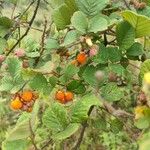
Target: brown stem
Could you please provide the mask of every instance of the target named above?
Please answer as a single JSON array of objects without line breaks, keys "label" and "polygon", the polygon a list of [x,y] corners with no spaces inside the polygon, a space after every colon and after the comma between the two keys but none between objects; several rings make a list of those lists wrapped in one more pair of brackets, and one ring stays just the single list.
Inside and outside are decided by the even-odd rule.
[{"label": "brown stem", "polygon": [[44,30],[43,31],[41,43],[41,50],[40,55],[35,61],[34,67],[35,66],[37,66],[38,62],[39,64],[40,59],[42,56],[45,49],[44,46],[45,42],[45,38],[47,27],[47,19],[45,18]]},{"label": "brown stem", "polygon": [[31,135],[31,137],[30,135],[31,141],[35,149],[35,150],[39,150],[38,149],[35,142],[35,135],[33,129],[32,130],[31,120],[29,120],[29,127]]},{"label": "brown stem", "polygon": [[52,140],[53,141],[51,138],[50,140],[45,143],[45,145],[40,149],[42,150],[48,146],[48,145],[52,144]]},{"label": "brown stem", "polygon": [[22,40],[28,33],[30,30],[35,18],[37,14],[37,13],[40,3],[41,0],[38,0],[37,3],[34,13],[29,23],[29,26],[26,31],[20,38],[19,40],[18,38],[18,40],[14,45],[9,51],[6,55],[6,56],[10,56],[9,55],[13,50]]},{"label": "brown stem", "polygon": [[135,116],[129,113],[124,110],[118,109],[117,110],[108,102],[104,101],[103,104],[107,111],[111,114],[116,117],[121,117],[122,115],[122,117],[124,116],[131,117]]},{"label": "brown stem", "polygon": [[14,13],[16,8],[16,4],[15,3],[12,10],[11,19],[13,19]]},{"label": "brown stem", "polygon": [[36,0],[33,0],[27,7],[23,13],[13,18],[15,19],[19,17],[20,18],[25,15],[25,14],[30,8],[34,3]]},{"label": "brown stem", "polygon": [[124,2],[124,3],[129,10],[131,10],[129,3],[128,4],[127,0],[123,0]]},{"label": "brown stem", "polygon": [[[78,150],[79,149],[83,139],[85,131],[88,125],[87,121],[86,120],[82,127],[82,129],[80,133],[80,135],[77,142],[73,148],[71,149],[74,150]],[[89,117],[90,115],[91,114],[94,107],[95,106],[92,106],[89,111],[88,114]]]}]

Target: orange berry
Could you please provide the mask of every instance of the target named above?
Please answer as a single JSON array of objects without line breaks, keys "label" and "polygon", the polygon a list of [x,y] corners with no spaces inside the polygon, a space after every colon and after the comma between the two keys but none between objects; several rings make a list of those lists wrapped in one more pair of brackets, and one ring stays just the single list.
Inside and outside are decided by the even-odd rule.
[{"label": "orange berry", "polygon": [[68,92],[65,93],[65,99],[67,102],[72,101],[74,96],[73,93],[68,91]]},{"label": "orange berry", "polygon": [[29,102],[33,99],[33,93],[30,91],[24,91],[21,96],[21,97],[24,101]]},{"label": "orange berry", "polygon": [[79,53],[77,56],[77,61],[81,64],[85,64],[87,60],[87,55],[84,53]]},{"label": "orange berry", "polygon": [[23,107],[23,103],[20,101],[18,97],[16,99],[12,100],[10,105],[12,109],[17,110],[21,109]]},{"label": "orange berry", "polygon": [[65,103],[65,93],[62,91],[58,91],[57,93],[56,91],[55,99],[58,100],[60,101],[58,102]]}]

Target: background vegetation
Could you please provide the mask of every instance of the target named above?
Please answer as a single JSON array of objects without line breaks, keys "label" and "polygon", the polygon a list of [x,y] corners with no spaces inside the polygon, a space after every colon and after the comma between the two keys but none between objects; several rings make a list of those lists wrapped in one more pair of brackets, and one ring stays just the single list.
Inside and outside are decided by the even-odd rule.
[{"label": "background vegetation", "polygon": [[0,0],[0,101],[0,144],[2,150],[108,150],[149,150],[150,144],[150,62],[150,0],[87,0]]}]

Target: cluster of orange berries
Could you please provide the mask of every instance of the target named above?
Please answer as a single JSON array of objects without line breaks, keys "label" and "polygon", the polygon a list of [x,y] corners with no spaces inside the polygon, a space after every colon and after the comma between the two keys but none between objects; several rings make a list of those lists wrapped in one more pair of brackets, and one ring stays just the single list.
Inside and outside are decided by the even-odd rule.
[{"label": "cluster of orange berries", "polygon": [[11,102],[10,105],[13,110],[20,110],[24,111],[31,112],[36,99],[38,98],[37,94],[32,92],[33,91],[22,91],[24,92],[15,94],[15,96]]},{"label": "cluster of orange berries", "polygon": [[55,97],[56,100],[63,104],[67,104],[65,103],[69,102],[73,101],[74,95],[72,92],[67,91],[65,92],[61,90],[60,90],[56,92]]},{"label": "cluster of orange berries", "polygon": [[72,64],[75,65],[82,65],[86,63],[87,61],[87,54],[83,52],[80,52],[77,56],[75,60],[72,61]]}]

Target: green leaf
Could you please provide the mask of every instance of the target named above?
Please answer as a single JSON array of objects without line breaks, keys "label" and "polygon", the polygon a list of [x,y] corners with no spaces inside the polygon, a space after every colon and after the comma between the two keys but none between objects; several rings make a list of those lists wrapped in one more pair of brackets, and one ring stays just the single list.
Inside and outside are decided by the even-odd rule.
[{"label": "green leaf", "polygon": [[12,77],[16,79],[20,77],[21,75],[21,71],[22,67],[21,63],[17,57],[10,57],[7,59],[8,71]]},{"label": "green leaf", "polygon": [[15,149],[19,150],[23,150],[28,149],[29,143],[30,142],[26,139],[24,140],[20,140],[8,141],[4,141],[2,144],[2,149],[5,150],[17,150]]},{"label": "green leaf", "polygon": [[86,68],[83,73],[82,76],[85,81],[86,82],[92,86],[96,86],[97,85],[97,81],[95,77],[95,73],[97,70],[97,68],[93,66],[90,66],[86,67]]},{"label": "green leaf", "polygon": [[63,140],[69,137],[75,133],[79,128],[80,124],[76,123],[72,123],[68,125],[65,130],[54,135],[54,138],[58,140]]},{"label": "green leaf", "polygon": [[150,17],[150,7],[148,5],[146,8],[139,10],[137,10],[137,13],[141,15],[146,15],[144,16]]},{"label": "green leaf", "polygon": [[139,150],[149,150],[150,144],[150,132],[149,131],[144,133],[143,134],[142,136],[139,140]]},{"label": "green leaf", "polygon": [[101,44],[100,43],[100,47],[97,55],[93,57],[93,61],[98,64],[100,63],[101,64],[106,64],[108,61],[109,55],[108,51],[107,51],[105,46]]},{"label": "green leaf", "polygon": [[139,118],[139,119],[135,121],[135,126],[140,129],[144,129],[148,128],[150,123],[147,119],[147,117],[141,117],[143,118]]},{"label": "green leaf", "polygon": [[126,21],[122,21],[124,22],[119,23],[116,28],[117,38],[117,42],[121,50],[125,50],[129,48],[133,45],[135,37],[135,33],[134,28]]},{"label": "green leaf", "polygon": [[12,20],[6,17],[0,17],[0,37],[3,37],[8,33],[10,28],[11,28],[13,24]]},{"label": "green leaf", "polygon": [[66,46],[75,42],[76,42],[76,41],[78,37],[77,32],[74,30],[70,31],[69,31],[66,36],[64,40],[64,43],[60,46]]},{"label": "green leaf", "polygon": [[82,99],[77,101],[74,105],[71,110],[71,122],[76,123],[81,123],[85,121],[88,117],[88,115],[87,115],[89,110],[91,106],[96,106],[100,105],[100,99],[98,99],[95,95],[91,94],[87,94],[89,95],[84,95],[86,96],[82,97]]},{"label": "green leaf", "polygon": [[88,32],[92,32],[97,33],[99,31],[103,31],[107,29],[108,23],[106,19],[98,15],[96,16],[95,16],[89,20],[88,31]]},{"label": "green leaf", "polygon": [[118,48],[116,47],[108,47],[107,46],[106,51],[108,54],[108,60],[112,62],[117,62],[121,60],[121,54]]},{"label": "green leaf", "polygon": [[124,92],[120,89],[122,88],[120,88],[114,83],[108,83],[108,84],[102,87],[101,90],[101,94],[104,99],[104,100],[112,102],[114,101],[118,101],[122,99],[124,96]]},{"label": "green leaf", "polygon": [[54,68],[54,63],[51,61],[49,61],[44,64],[44,65],[37,69],[31,69],[34,71],[38,73],[40,73],[45,74],[43,73],[47,74],[45,73],[51,73],[51,72]]},{"label": "green leaf", "polygon": [[108,24],[107,20],[103,17],[99,15],[95,16],[91,18],[89,18],[84,14],[80,11],[76,12],[75,12],[71,20],[72,24],[76,29],[84,34],[87,32],[92,32],[97,33],[99,31],[103,31],[107,29],[108,25]]},{"label": "green leaf", "polygon": [[142,81],[145,73],[150,72],[150,59],[148,59],[142,63],[140,71],[140,80]]},{"label": "green leaf", "polygon": [[127,22],[128,22],[135,28],[136,38],[139,38],[145,36],[149,36],[150,34],[150,27],[149,29],[150,23],[150,19],[148,17],[141,15],[139,15],[134,12],[127,10],[123,12],[122,11],[122,15]]},{"label": "green leaf", "polygon": [[71,12],[70,9],[65,3],[63,4],[59,7],[60,8],[55,9],[52,15],[52,18],[57,27],[57,28],[63,30],[61,29],[65,29],[66,26],[70,24],[70,20],[73,14],[72,10]]},{"label": "green leaf", "polygon": [[9,91],[13,88],[14,84],[13,86],[13,80],[10,76],[6,75],[8,76],[4,76],[1,81],[0,90],[1,91]]},{"label": "green leaf", "polygon": [[109,66],[109,70],[115,73],[120,76],[125,76],[126,74],[125,75],[126,70],[125,69],[122,65],[118,64],[110,64]]},{"label": "green leaf", "polygon": [[75,0],[64,0],[65,3],[68,7],[72,13],[72,14],[76,11],[78,10],[77,6],[75,2]]},{"label": "green leaf", "polygon": [[106,118],[101,117],[103,118],[98,118],[100,117],[96,118],[95,118],[91,120],[92,126],[93,127],[96,129],[100,130],[104,130],[107,129],[107,123],[105,119]]},{"label": "green leaf", "polygon": [[29,116],[30,118],[29,114],[28,117],[23,121],[17,124],[13,130],[9,132],[7,139],[7,141],[13,141],[21,139],[25,139],[26,138],[30,135],[29,124]]},{"label": "green leaf", "polygon": [[137,42],[136,42],[127,50],[126,55],[129,56],[139,56],[143,54],[143,48],[142,44],[141,44]]},{"label": "green leaf", "polygon": [[4,52],[6,47],[7,47],[7,41],[5,39],[1,38],[0,39],[0,54],[4,54],[2,53]]},{"label": "green leaf", "polygon": [[46,43],[46,48],[47,50],[58,49],[59,48],[59,44],[57,40],[55,39],[49,38]]},{"label": "green leaf", "polygon": [[123,128],[123,123],[118,119],[113,119],[115,120],[111,120],[110,126],[112,131],[115,133],[119,133]]},{"label": "green leaf", "polygon": [[113,62],[117,62],[121,60],[121,56],[122,57],[120,52],[118,48],[116,47],[106,47],[102,45],[100,45],[100,49],[98,53],[93,59],[94,62],[100,64],[98,63],[103,64],[105,64],[109,62],[109,61]]},{"label": "green leaf", "polygon": [[81,81],[75,80],[71,81],[67,86],[67,90],[70,91],[74,92],[76,94],[83,94],[86,90],[85,86],[83,85]]},{"label": "green leaf", "polygon": [[57,133],[62,131],[65,130],[68,125],[69,120],[68,118],[66,109],[63,107],[64,106],[58,103],[53,103],[45,112],[43,116],[43,123],[47,128],[52,130],[53,131]]},{"label": "green leaf", "polygon": [[26,56],[31,58],[35,58],[40,56],[40,54],[37,50],[36,52],[26,52]]},{"label": "green leaf", "polygon": [[53,76],[49,78],[49,82],[53,88],[56,86],[58,79],[57,77]]},{"label": "green leaf", "polygon": [[87,20],[86,15],[79,11],[77,12],[75,12],[72,17],[71,20],[72,25],[79,31],[83,33],[83,34],[87,32],[88,28],[88,18]]},{"label": "green leaf", "polygon": [[28,138],[31,134],[29,123],[29,119],[30,120],[33,131],[34,130],[38,122],[37,116],[39,108],[39,106],[38,102],[35,102],[32,113],[30,114],[25,112],[20,116],[18,121],[14,128],[9,131],[7,136],[6,141],[12,141],[24,139]]},{"label": "green leaf", "polygon": [[72,65],[69,65],[65,68],[63,76],[60,78],[61,82],[65,83],[70,80],[73,76],[77,74],[79,70],[79,68],[71,64]]},{"label": "green leaf", "polygon": [[76,0],[77,7],[78,7],[80,11],[84,12],[85,14],[89,16],[93,16],[99,13],[102,9],[106,7],[106,6],[109,2],[109,0],[102,0],[104,1],[100,0]]},{"label": "green leaf", "polygon": [[41,74],[37,74],[30,82],[29,84],[32,89],[37,90],[40,92],[44,92],[45,89],[48,88],[48,83],[46,78]]}]

